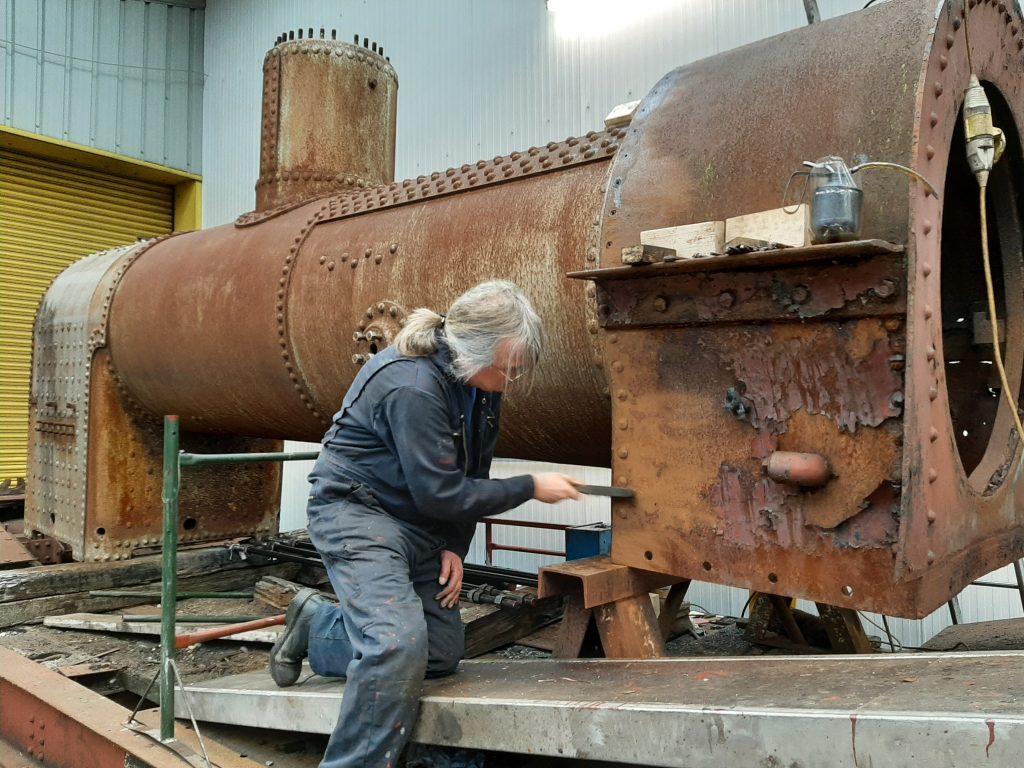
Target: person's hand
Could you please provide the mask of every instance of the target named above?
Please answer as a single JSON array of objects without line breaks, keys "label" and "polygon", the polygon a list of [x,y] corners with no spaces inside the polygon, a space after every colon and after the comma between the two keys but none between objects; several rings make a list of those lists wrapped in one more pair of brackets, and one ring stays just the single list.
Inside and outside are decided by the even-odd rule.
[{"label": "person's hand", "polygon": [[454,553],[444,549],[441,553],[441,568],[438,583],[445,587],[433,598],[439,601],[442,608],[458,608],[464,572],[462,560]]},{"label": "person's hand", "polygon": [[579,493],[576,486],[581,482],[563,473],[548,472],[533,475],[534,487],[533,499],[546,503],[552,503],[567,499],[579,499]]}]

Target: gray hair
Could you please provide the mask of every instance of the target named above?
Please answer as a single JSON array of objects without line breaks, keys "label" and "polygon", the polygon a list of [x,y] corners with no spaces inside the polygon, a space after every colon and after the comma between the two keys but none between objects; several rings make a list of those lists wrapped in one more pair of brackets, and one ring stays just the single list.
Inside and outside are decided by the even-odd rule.
[{"label": "gray hair", "polygon": [[542,352],[543,338],[541,321],[525,294],[514,284],[508,281],[489,281],[477,285],[457,298],[444,316],[425,308],[413,310],[394,342],[397,352],[403,356],[416,357],[431,355],[438,347],[437,330],[442,328],[451,352],[456,376],[464,382],[493,364],[499,345],[508,339],[510,356],[517,361],[517,367],[526,372],[523,380],[530,380]]}]

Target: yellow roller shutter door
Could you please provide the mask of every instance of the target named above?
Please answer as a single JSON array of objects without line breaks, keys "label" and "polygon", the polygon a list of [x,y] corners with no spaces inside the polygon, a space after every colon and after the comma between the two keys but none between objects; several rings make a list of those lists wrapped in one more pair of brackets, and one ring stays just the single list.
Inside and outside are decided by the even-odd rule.
[{"label": "yellow roller shutter door", "polygon": [[27,437],[33,322],[38,305],[47,287],[62,270],[85,255],[172,231],[174,191],[171,186],[136,180],[0,149],[0,484],[14,485],[26,476]]}]

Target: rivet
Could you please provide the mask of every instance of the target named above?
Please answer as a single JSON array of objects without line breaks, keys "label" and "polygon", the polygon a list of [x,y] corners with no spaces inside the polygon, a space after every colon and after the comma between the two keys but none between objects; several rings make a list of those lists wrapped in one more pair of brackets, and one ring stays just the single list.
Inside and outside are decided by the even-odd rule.
[{"label": "rivet", "polygon": [[874,288],[874,292],[881,298],[887,298],[892,296],[896,291],[896,283],[890,279],[884,279]]},{"label": "rivet", "polygon": [[667,308],[667,301],[664,297],[658,296],[653,301],[653,309],[657,312],[665,312]]},{"label": "rivet", "polygon": [[383,255],[381,254],[376,254],[374,258],[375,263],[379,264],[381,263],[383,259]]},{"label": "rivet", "polygon": [[624,459],[628,458],[629,453],[627,448],[620,448],[617,453],[617,454],[620,459]]},{"label": "rivet", "polygon": [[389,246],[389,252],[392,254],[396,253],[398,246],[396,243],[391,243]]},{"label": "rivet", "polygon": [[628,399],[628,392],[624,390],[620,390],[616,393],[616,397],[621,401],[624,401]]},{"label": "rivet", "polygon": [[849,597],[854,594],[854,590],[852,586],[846,585],[841,588],[841,593],[845,596]]},{"label": "rivet", "polygon": [[945,42],[947,49],[952,49],[955,39],[952,34],[946,34]]},{"label": "rivet", "polygon": [[934,386],[929,389],[929,399],[932,401],[936,400],[938,395],[938,389]]},{"label": "rivet", "polygon": [[939,61],[940,71],[944,71],[948,65],[948,58],[944,55],[940,55]]},{"label": "rivet", "polygon": [[932,229],[932,221],[925,219],[922,224],[922,230],[925,235],[929,234]]},{"label": "rivet", "polygon": [[885,321],[884,326],[888,332],[895,332],[901,330],[902,324],[900,320],[893,318],[891,318]]},{"label": "rivet", "polygon": [[934,345],[929,345],[926,351],[926,357],[928,361],[932,361],[935,359],[936,351]]},{"label": "rivet", "polygon": [[933,483],[938,479],[938,471],[934,468],[929,468],[928,473],[928,482]]},{"label": "rivet", "polygon": [[628,429],[629,423],[627,419],[620,419],[617,423],[618,429],[623,430]]},{"label": "rivet", "polygon": [[731,291],[725,290],[718,295],[718,304],[723,308],[729,308],[735,303],[735,296]]},{"label": "rivet", "polygon": [[359,263],[357,259],[353,259],[349,262],[351,267],[351,268],[355,269],[358,265],[358,263]]},{"label": "rivet", "polygon": [[933,310],[929,305],[925,305],[923,312],[924,317],[926,320],[931,318],[933,314]]},{"label": "rivet", "polygon": [[960,28],[962,23],[960,19],[958,18],[954,18],[952,24],[954,31],[958,31]]},{"label": "rivet", "polygon": [[799,304],[805,303],[809,297],[809,292],[806,286],[798,285],[791,290],[791,299],[794,303]]},{"label": "rivet", "polygon": [[607,339],[608,343],[613,344],[617,343],[618,339],[618,338],[617,334],[612,333],[607,336]]},{"label": "rivet", "polygon": [[936,82],[934,85],[934,92],[936,97],[940,96],[943,92],[943,84],[940,82]]},{"label": "rivet", "polygon": [[331,261],[327,263],[326,267],[328,271],[333,271],[335,267],[335,261]]},{"label": "rivet", "polygon": [[923,276],[927,277],[931,274],[932,270],[931,264],[927,262],[922,264],[922,272]]},{"label": "rivet", "polygon": [[938,431],[935,427],[931,427],[929,433],[929,438],[930,442],[934,442],[938,439],[939,435]]},{"label": "rivet", "polygon": [[616,480],[616,484],[620,487],[627,487],[629,482],[627,476],[619,476]]},{"label": "rivet", "polygon": [[932,551],[928,551],[927,556],[927,560],[928,564],[932,564],[936,561],[936,556],[934,552]]},{"label": "rivet", "polygon": [[936,512],[932,509],[928,509],[926,515],[927,519],[929,523],[934,523],[936,519]]},{"label": "rivet", "polygon": [[614,361],[611,366],[613,370],[619,373],[624,372],[624,364],[620,361]]}]

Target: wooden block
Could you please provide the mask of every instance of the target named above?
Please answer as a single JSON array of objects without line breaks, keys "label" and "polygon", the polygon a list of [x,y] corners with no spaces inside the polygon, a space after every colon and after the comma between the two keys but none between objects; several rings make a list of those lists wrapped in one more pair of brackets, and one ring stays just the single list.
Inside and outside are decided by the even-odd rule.
[{"label": "wooden block", "polygon": [[265,576],[258,581],[254,588],[254,600],[259,603],[278,610],[287,610],[296,594],[304,587],[300,584],[273,576]]},{"label": "wooden block", "polygon": [[670,260],[675,258],[676,252],[672,249],[658,246],[641,244],[622,248],[622,263],[628,265],[638,265],[654,263],[662,261],[668,256]]},{"label": "wooden block", "polygon": [[641,100],[635,100],[626,103],[620,104],[613,108],[604,119],[605,128],[609,129],[626,126],[630,123]]},{"label": "wooden block", "polygon": [[562,614],[562,600],[558,598],[548,598],[529,605],[525,605],[512,609],[502,608],[492,605],[471,604],[459,610],[465,627],[465,647],[464,658],[473,658],[513,642],[558,619]]},{"label": "wooden block", "polygon": [[691,259],[698,255],[707,256],[713,253],[721,253],[725,242],[725,221],[709,221],[699,223],[642,231],[640,238],[642,244],[674,249],[676,259]]},{"label": "wooden block", "polygon": [[747,214],[726,219],[725,224],[725,242],[738,237],[758,239],[795,247],[810,245],[809,224],[809,205],[801,204],[794,213],[787,213],[781,208]]}]

